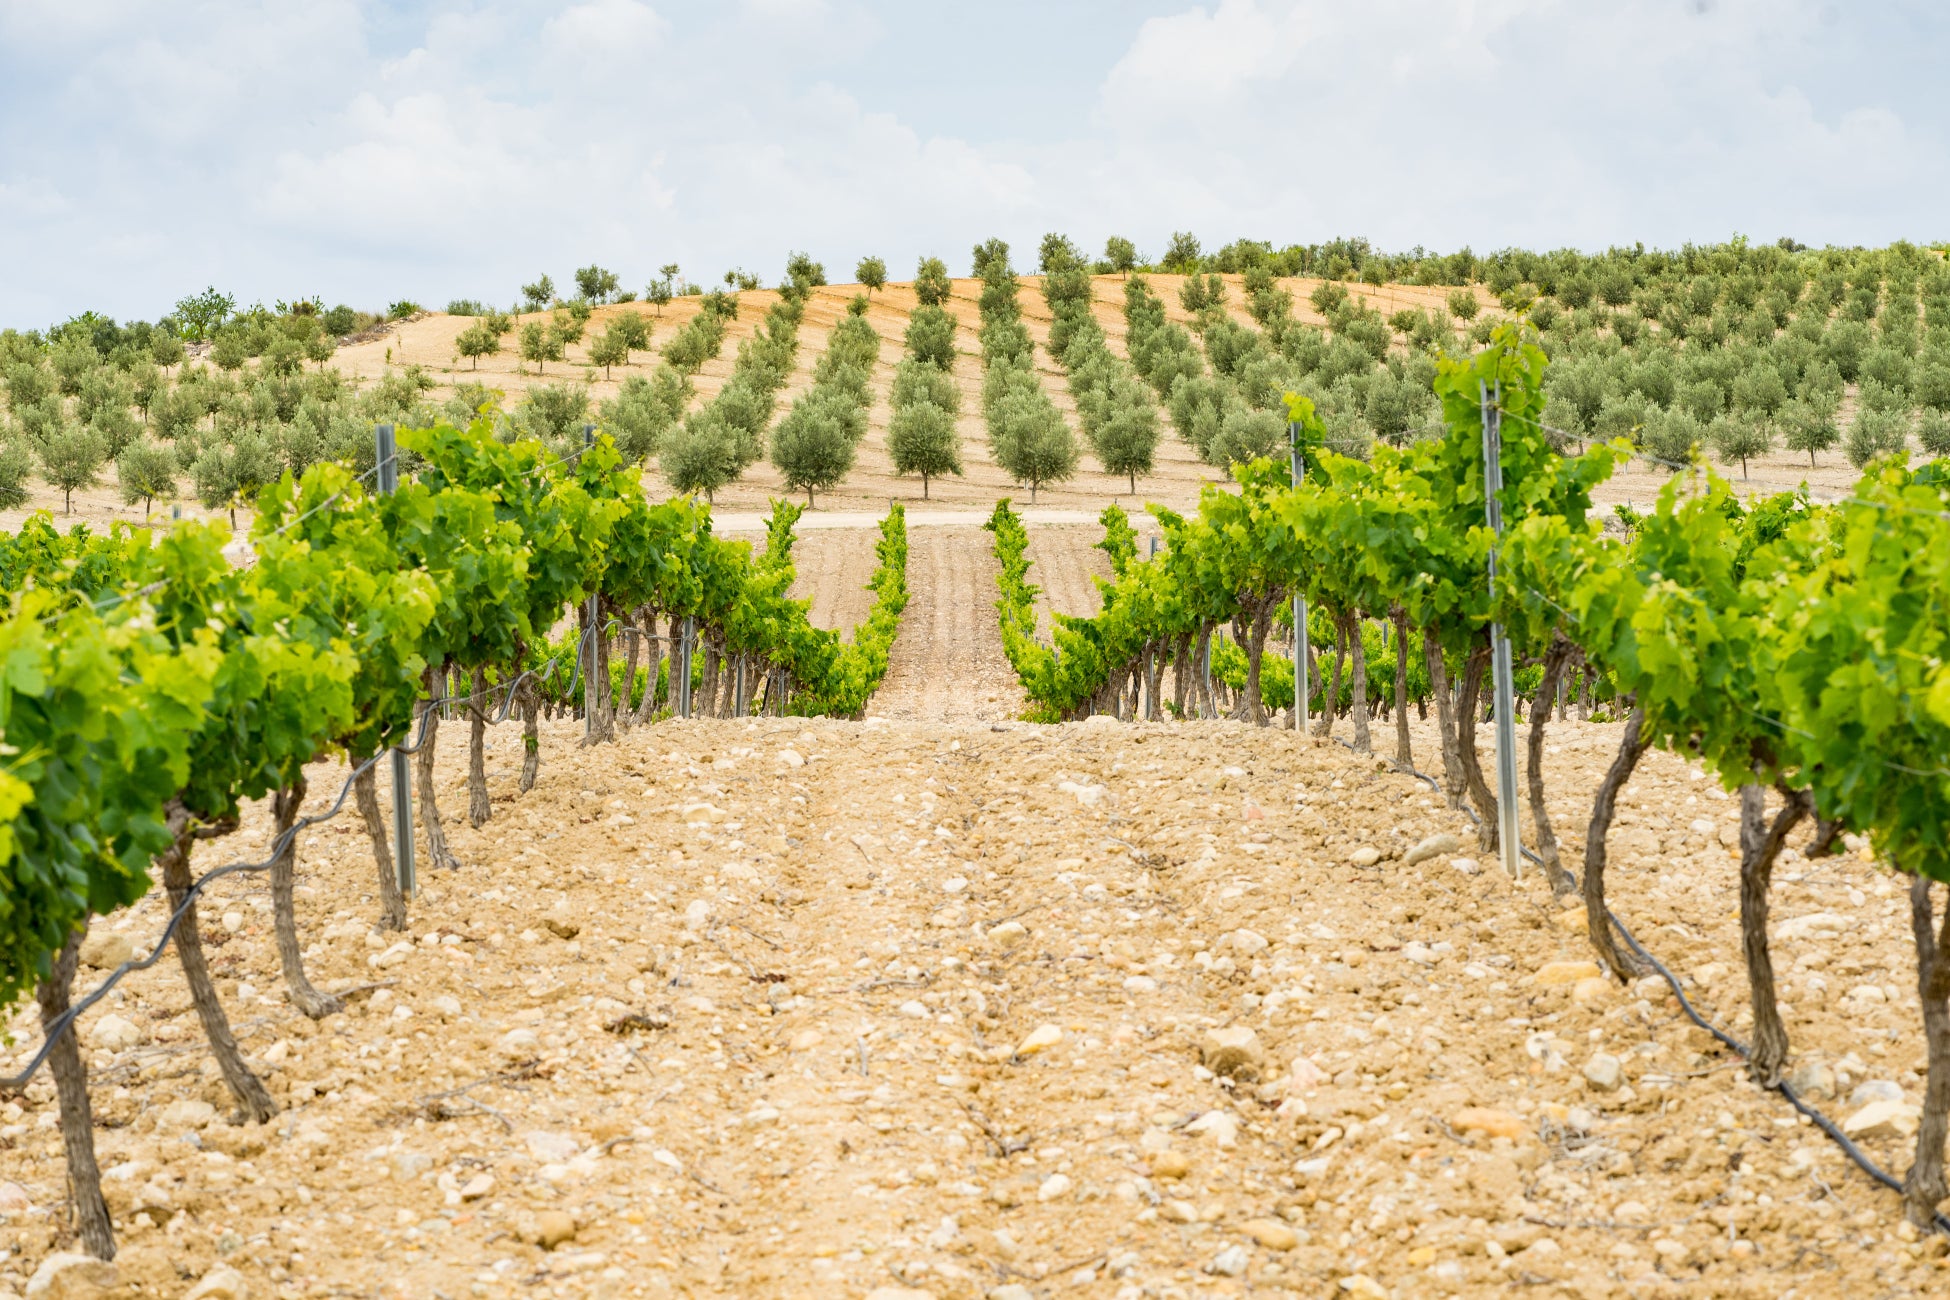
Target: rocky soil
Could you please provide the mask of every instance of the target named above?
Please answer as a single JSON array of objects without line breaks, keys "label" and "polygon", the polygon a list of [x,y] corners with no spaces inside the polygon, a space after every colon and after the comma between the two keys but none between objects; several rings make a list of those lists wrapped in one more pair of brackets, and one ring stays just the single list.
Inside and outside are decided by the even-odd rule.
[{"label": "rocky soil", "polygon": [[[261,881],[223,881],[206,912],[220,986],[244,1044],[284,1106],[268,1125],[234,1126],[173,959],[128,981],[85,1022],[107,1184],[123,1247],[112,1289],[72,1279],[70,1293],[128,1296],[625,1296],[1040,1297],[1554,1295],[1938,1296],[1950,1285],[1942,1244],[1901,1229],[1898,1204],[1686,1022],[1656,979],[1621,988],[1596,977],[1581,931],[1532,871],[1515,883],[1478,858],[1470,825],[1423,785],[1329,743],[1225,724],[1033,726],[964,719],[661,723],[591,752],[570,723],[546,725],[541,784],[517,796],[518,734],[499,729],[489,752],[494,820],[450,829],[462,870],[424,874],[408,934],[378,933],[369,845],[344,816],[303,838],[299,914],[314,979],[349,993],[349,1009],[314,1025],[284,1001]],[[1888,1168],[1905,1169],[1922,1056],[1901,888],[1854,853],[1778,869],[1776,947],[1800,1077]],[[1677,758],[1654,754],[1628,792],[1613,848],[1617,909],[1723,1024],[1741,1025],[1730,801]],[[49,1087],[0,1106],[0,1296],[28,1292],[51,1252],[72,1247]],[[1553,734],[1549,774],[1559,826],[1577,831],[1617,728],[1573,722]],[[94,962],[156,933],[162,906],[155,899],[98,923]],[[198,850],[201,867],[262,852],[267,818],[255,809],[242,832]],[[450,730],[441,766],[444,807],[464,815],[461,744]],[[337,790],[321,768],[313,805]],[[14,1042],[39,1041],[23,1014]]]}]

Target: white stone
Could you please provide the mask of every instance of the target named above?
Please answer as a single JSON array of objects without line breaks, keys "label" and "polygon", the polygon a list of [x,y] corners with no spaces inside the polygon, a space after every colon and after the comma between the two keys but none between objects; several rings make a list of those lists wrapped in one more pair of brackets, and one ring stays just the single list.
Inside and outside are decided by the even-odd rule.
[{"label": "white stone", "polygon": [[1849,927],[1849,920],[1831,912],[1816,912],[1782,920],[1775,928],[1774,935],[1776,941],[1794,940],[1812,936],[1841,934]]},{"label": "white stone", "polygon": [[1209,1135],[1218,1147],[1229,1148],[1236,1146],[1239,1126],[1239,1120],[1229,1112],[1222,1110],[1207,1111],[1186,1127],[1184,1131],[1191,1134]]},{"label": "white stone", "polygon": [[1025,927],[1019,922],[1011,920],[992,927],[985,933],[989,942],[1006,951],[1014,948],[1026,938],[1028,933]]},{"label": "white stone", "polygon": [[1458,856],[1450,859],[1450,866],[1463,874],[1473,876],[1479,874],[1481,870],[1481,864],[1475,859],[1470,857]]},{"label": "white stone", "polygon": [[783,765],[790,768],[799,768],[804,766],[805,760],[803,756],[794,749],[788,748],[780,751],[778,758]]},{"label": "white stone", "polygon": [[1128,977],[1123,981],[1122,986],[1125,991],[1133,993],[1144,994],[1155,992],[1158,987],[1158,983],[1153,977],[1142,975],[1133,975]]},{"label": "white stone", "polygon": [[1250,1255],[1242,1245],[1234,1244],[1221,1251],[1208,1267],[1209,1272],[1230,1277],[1239,1277],[1245,1273],[1250,1261]]},{"label": "white stone", "polygon": [[1592,1056],[1586,1064],[1583,1072],[1587,1085],[1595,1091],[1612,1092],[1618,1089],[1623,1080],[1622,1065],[1618,1058],[1608,1053],[1599,1053]]},{"label": "white stone", "polygon": [[923,1003],[917,1000],[909,1000],[900,1005],[899,1010],[900,1014],[906,1017],[920,1019],[929,1018],[932,1014],[931,1010]]},{"label": "white stone", "polygon": [[1348,856],[1349,863],[1355,866],[1364,868],[1373,866],[1380,861],[1382,855],[1379,849],[1370,845],[1364,845],[1353,850]]},{"label": "white stone", "polygon": [[1016,1050],[1016,1055],[1025,1057],[1035,1055],[1059,1044],[1064,1039],[1064,1032],[1060,1027],[1050,1024],[1045,1024],[1032,1031],[1019,1045]]},{"label": "white stone", "polygon": [[1058,1200],[1068,1196],[1073,1189],[1073,1182],[1066,1174],[1057,1173],[1049,1176],[1039,1186],[1037,1197],[1039,1202],[1046,1203]]},{"label": "white stone", "polygon": [[1921,1108],[1900,1101],[1876,1100],[1862,1107],[1842,1122],[1843,1133],[1851,1138],[1872,1139],[1898,1137],[1907,1137],[1916,1131]]},{"label": "white stone", "polygon": [[30,1298],[45,1297],[49,1300],[60,1300],[64,1297],[92,1296],[117,1285],[118,1275],[114,1265],[85,1254],[73,1252],[57,1252],[45,1257],[28,1282],[25,1294]]},{"label": "white stone", "polygon": [[1270,945],[1269,941],[1259,933],[1250,929],[1243,928],[1232,932],[1224,940],[1234,951],[1242,956],[1252,956],[1265,951]]},{"label": "white stone", "polygon": [[182,1099],[164,1107],[159,1116],[159,1126],[170,1130],[201,1129],[216,1119],[216,1109],[210,1103],[197,1099]]},{"label": "white stone", "polygon": [[143,1040],[142,1032],[135,1024],[121,1016],[112,1013],[103,1016],[87,1029],[87,1038],[90,1045],[111,1052],[124,1051],[139,1045]]},{"label": "white stone", "polygon": [[1403,857],[1404,865],[1411,866],[1438,856],[1458,852],[1461,847],[1461,840],[1453,833],[1441,832],[1426,837],[1413,846]]}]

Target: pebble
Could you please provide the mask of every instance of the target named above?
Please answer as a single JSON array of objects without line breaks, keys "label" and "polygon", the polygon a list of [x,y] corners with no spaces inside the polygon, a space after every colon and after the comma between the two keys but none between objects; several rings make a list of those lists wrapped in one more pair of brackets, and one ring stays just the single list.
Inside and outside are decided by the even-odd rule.
[{"label": "pebble", "polygon": [[32,1208],[32,1199],[28,1192],[17,1182],[0,1182],[0,1213],[9,1214],[22,1213]]},{"label": "pebble", "polygon": [[968,888],[969,882],[964,876],[953,876],[942,882],[941,887],[942,892],[951,895],[960,894]]},{"label": "pebble", "polygon": [[1159,1180],[1176,1181],[1187,1177],[1191,1170],[1191,1160],[1184,1153],[1172,1150],[1162,1150],[1152,1154],[1149,1161],[1149,1169],[1151,1177]]},{"label": "pebble", "polygon": [[1245,1273],[1250,1262],[1250,1255],[1244,1247],[1235,1244],[1221,1251],[1208,1266],[1207,1271],[1229,1277],[1239,1277]]},{"label": "pebble", "polygon": [[1279,1251],[1290,1251],[1299,1245],[1299,1234],[1285,1223],[1272,1219],[1251,1219],[1241,1225],[1241,1231],[1265,1249]]},{"label": "pebble", "polygon": [[1184,1224],[1194,1223],[1198,1221],[1198,1210],[1188,1201],[1181,1199],[1167,1199],[1160,1208],[1160,1214],[1169,1221]]},{"label": "pebble", "polygon": [[989,1289],[985,1294],[986,1300],[1035,1300],[1034,1293],[1022,1284],[1012,1283]]},{"label": "pebble", "polygon": [[1458,1111],[1451,1123],[1458,1132],[1466,1134],[1473,1130],[1490,1137],[1503,1137],[1516,1141],[1528,1136],[1528,1127],[1521,1118],[1509,1112],[1493,1108],[1467,1107]]},{"label": "pebble", "polygon": [[1057,1173],[1051,1175],[1042,1182],[1038,1189],[1037,1198],[1039,1202],[1046,1203],[1065,1198],[1070,1194],[1074,1186],[1072,1179],[1065,1174]]},{"label": "pebble", "polygon": [[79,952],[80,963],[92,969],[101,970],[112,969],[134,958],[134,945],[127,935],[111,931],[97,931],[89,934],[82,942]]},{"label": "pebble", "polygon": [[532,1029],[518,1028],[503,1035],[497,1042],[497,1048],[501,1056],[512,1059],[520,1059],[534,1056],[539,1050],[539,1038]]},{"label": "pebble", "polygon": [[1920,1111],[1918,1107],[1899,1101],[1877,1100],[1869,1103],[1843,1120],[1842,1127],[1844,1134],[1852,1138],[1871,1139],[1909,1136],[1916,1131]]},{"label": "pebble", "polygon": [[1203,1065],[1214,1074],[1250,1081],[1259,1079],[1264,1063],[1264,1051],[1254,1030],[1246,1026],[1231,1026],[1207,1031],[1200,1045]]},{"label": "pebble", "polygon": [[1064,1038],[1064,1031],[1056,1025],[1044,1024],[1033,1031],[1018,1045],[1015,1055],[1023,1057],[1033,1056],[1059,1044]]},{"label": "pebble", "polygon": [[25,1294],[28,1298],[44,1297],[55,1300],[65,1297],[91,1296],[117,1285],[118,1275],[114,1264],[89,1255],[73,1252],[55,1252],[44,1259],[28,1281]]},{"label": "pebble", "polygon": [[227,1265],[219,1264],[210,1270],[186,1296],[184,1300],[247,1300],[249,1292],[248,1282],[241,1273]]},{"label": "pebble", "polygon": [[1597,1053],[1588,1060],[1583,1071],[1587,1085],[1596,1091],[1609,1093],[1618,1090],[1623,1080],[1622,1065],[1618,1058],[1608,1053]]},{"label": "pebble", "polygon": [[1611,997],[1615,987],[1610,981],[1600,976],[1593,976],[1577,981],[1572,990],[1573,1001],[1583,1005],[1589,1005],[1607,1000]]},{"label": "pebble", "polygon": [[795,1034],[790,1041],[790,1050],[797,1052],[810,1050],[818,1046],[824,1041],[822,1033],[816,1029],[805,1029]]},{"label": "pebble", "polygon": [[1467,876],[1474,876],[1480,873],[1481,865],[1477,859],[1465,856],[1451,857],[1449,866]]},{"label": "pebble", "polygon": [[1146,994],[1154,992],[1158,989],[1158,982],[1150,976],[1138,975],[1126,977],[1122,984],[1123,989],[1128,992]]},{"label": "pebble", "polygon": [[986,935],[989,942],[1006,951],[1014,948],[1027,937],[1027,929],[1020,922],[1006,921],[989,929]]},{"label": "pebble", "polygon": [[216,1109],[210,1103],[196,1099],[184,1099],[172,1103],[163,1109],[158,1120],[159,1126],[168,1129],[201,1129],[216,1119]]},{"label": "pebble", "polygon": [[1252,929],[1242,928],[1230,933],[1223,941],[1235,952],[1242,956],[1250,957],[1265,951],[1270,947],[1270,942],[1262,935]]},{"label": "pebble", "polygon": [[804,766],[805,760],[803,756],[794,749],[788,748],[780,751],[778,758],[783,765],[790,768],[799,768]]},{"label": "pebble", "polygon": [[90,1045],[107,1051],[118,1052],[138,1046],[143,1040],[142,1032],[136,1025],[124,1017],[111,1013],[100,1018],[87,1030],[87,1038]]},{"label": "pebble", "polygon": [[1416,843],[1403,858],[1404,865],[1412,866],[1441,855],[1457,853],[1461,847],[1461,840],[1453,833],[1443,832],[1428,836]]},{"label": "pebble", "polygon": [[1387,1300],[1388,1292],[1377,1282],[1363,1274],[1355,1274],[1339,1279],[1339,1286],[1342,1291],[1365,1300]]},{"label": "pebble", "polygon": [[575,1238],[577,1229],[574,1219],[567,1213],[559,1210],[549,1210],[538,1213],[535,1222],[537,1242],[545,1249],[551,1250]]},{"label": "pebble", "polygon": [[1868,1080],[1857,1086],[1851,1093],[1848,1100],[1852,1105],[1863,1106],[1875,1101],[1901,1101],[1905,1099],[1901,1086],[1890,1080]]},{"label": "pebble", "polygon": [[923,1019],[931,1017],[932,1012],[925,1004],[917,1000],[908,1000],[900,1005],[898,1009],[901,1015],[910,1018]]},{"label": "pebble", "polygon": [[1230,1148],[1236,1146],[1239,1121],[1235,1116],[1224,1110],[1213,1110],[1205,1113],[1186,1127],[1185,1132],[1192,1134],[1209,1135],[1220,1148]]},{"label": "pebble", "polygon": [[1352,851],[1348,856],[1348,862],[1354,866],[1364,868],[1373,866],[1379,862],[1382,856],[1381,851],[1373,846],[1362,846]]},{"label": "pebble", "polygon": [[1535,983],[1543,987],[1574,985],[1581,980],[1601,977],[1601,972],[1595,961],[1562,961],[1549,963],[1539,968],[1534,977]]},{"label": "pebble", "polygon": [[455,1019],[463,1015],[463,1008],[458,998],[451,995],[441,995],[434,998],[431,1003],[432,1008],[445,1019]]},{"label": "pebble", "polygon": [[245,917],[243,911],[233,909],[224,912],[221,918],[222,928],[229,933],[237,933],[241,931],[245,923]]},{"label": "pebble", "polygon": [[493,1176],[487,1173],[481,1173],[476,1175],[458,1190],[462,1201],[469,1201],[483,1198],[493,1191],[495,1184]]}]

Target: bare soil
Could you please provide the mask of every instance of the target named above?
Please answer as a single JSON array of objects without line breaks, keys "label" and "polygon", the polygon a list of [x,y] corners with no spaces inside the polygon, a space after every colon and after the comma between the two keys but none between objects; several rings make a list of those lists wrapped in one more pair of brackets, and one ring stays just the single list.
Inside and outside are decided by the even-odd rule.
[{"label": "bare soil", "polygon": [[[111,1011],[135,1026],[136,1046],[91,1046],[102,1158],[123,1242],[119,1296],[177,1296],[221,1262],[263,1295],[482,1296],[1482,1295],[1935,1295],[1947,1284],[1942,1250],[1897,1232],[1898,1205],[1683,1020],[1661,984],[1576,983],[1587,946],[1537,877],[1475,869],[1471,827],[1422,785],[1328,743],[1230,724],[1037,726],[979,720],[985,702],[917,720],[666,723],[586,751],[574,722],[545,723],[541,783],[517,796],[518,734],[497,728],[488,757],[495,818],[478,832],[449,822],[460,871],[423,874],[409,935],[379,934],[368,841],[343,817],[303,837],[299,910],[314,979],[355,993],[350,1010],[314,1026],[283,1001],[261,881],[223,881],[205,909],[222,990],[245,1046],[286,1108],[266,1126],[234,1126],[173,960],[128,980],[84,1026],[86,1041]],[[1800,1063],[1826,1066],[1842,1094],[1873,1080],[1916,1100],[1921,1056],[1901,889],[1855,854],[1780,868],[1777,953]],[[1730,802],[1676,757],[1655,754],[1629,789],[1615,839],[1615,904],[1713,1016],[1741,1026]],[[46,1084],[0,1110],[5,1295],[64,1237],[62,1163]],[[1574,832],[1618,728],[1571,722],[1552,733],[1553,813]],[[952,633],[965,567],[916,537],[914,647],[975,642]],[[200,868],[264,851],[268,817],[255,808],[237,836],[198,850]],[[461,738],[446,733],[439,778],[449,816],[465,809]],[[1210,1030],[1253,1031],[1235,1075],[1207,1071]],[[98,925],[147,943],[162,913],[155,897]],[[960,683],[924,689],[893,678],[882,708],[928,708]],[[1598,1092],[1583,1072],[1601,1051],[1620,1061],[1621,1088]],[[1906,1167],[1906,1142],[1894,1131],[1866,1143],[1889,1168]],[[1443,831],[1463,846],[1408,866],[1407,849]],[[336,772],[319,770],[312,808],[336,794]]]}]

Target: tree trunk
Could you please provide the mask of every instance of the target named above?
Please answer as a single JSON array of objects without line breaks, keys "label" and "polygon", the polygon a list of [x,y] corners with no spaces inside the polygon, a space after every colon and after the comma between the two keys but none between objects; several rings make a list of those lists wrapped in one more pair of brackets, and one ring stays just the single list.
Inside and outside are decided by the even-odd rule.
[{"label": "tree trunk", "polygon": [[539,764],[539,684],[532,678],[527,678],[516,688],[518,704],[523,722],[523,740],[524,752],[518,791],[524,793],[532,789],[538,774]]},{"label": "tree trunk", "polygon": [[1346,632],[1344,623],[1337,621],[1331,680],[1323,691],[1322,707],[1314,733],[1321,737],[1331,737],[1333,722],[1337,712],[1345,653]]},{"label": "tree trunk", "polygon": [[[249,1069],[235,1040],[212,981],[201,943],[196,903],[190,899],[173,938],[194,1005],[213,1054],[232,1093],[249,1121],[261,1124],[277,1112],[277,1107],[262,1081]],[[195,834],[186,811],[177,803],[169,811],[169,826],[175,834],[175,843],[161,855],[160,864],[172,911],[184,907],[193,883],[189,863],[190,848]]]},{"label": "tree trunk", "polygon": [[1395,634],[1395,663],[1394,706],[1397,735],[1397,762],[1405,768],[1413,770],[1413,755],[1407,710],[1408,704],[1408,631],[1406,610],[1398,606],[1392,612]]},{"label": "tree trunk", "polygon": [[602,601],[597,601],[596,616],[589,630],[589,643],[591,647],[589,679],[585,684],[585,708],[588,712],[587,744],[612,743],[616,737],[614,721],[613,688],[609,671],[610,653],[609,637],[605,634]]},{"label": "tree trunk", "polygon": [[374,762],[362,770],[354,781],[355,800],[373,845],[378,875],[381,910],[379,928],[389,930],[405,930],[407,923],[406,905],[400,886],[391,846],[391,828],[377,796],[377,774],[378,762]]},{"label": "tree trunk", "polygon": [[469,716],[469,824],[477,829],[491,818],[492,810],[485,774],[484,744],[488,710],[485,667],[476,666],[471,673]]},{"label": "tree trunk", "polygon": [[1461,763],[1454,698],[1446,673],[1446,660],[1438,639],[1430,629],[1424,629],[1425,658],[1432,683],[1432,695],[1436,704],[1446,800],[1451,808],[1461,809],[1465,795],[1466,783]]},{"label": "tree trunk", "polygon": [[658,683],[663,652],[662,644],[658,635],[655,611],[646,606],[642,613],[643,625],[647,640],[646,684],[643,698],[639,706],[636,719],[638,723],[649,723],[655,715],[657,707]]},{"label": "tree trunk", "polygon": [[[79,1234],[87,1253],[104,1260],[112,1260],[116,1252],[112,1221],[103,1196],[92,1131],[93,1120],[85,1064],[80,1054],[75,1026],[70,1021],[52,1047],[47,1062],[57,1093],[60,1131]],[[86,932],[85,926],[71,934],[53,961],[50,975],[38,985],[37,998],[43,1031],[69,1010],[71,984],[76,969],[79,947]]]},{"label": "tree trunk", "polygon": [[416,734],[421,734],[420,744],[414,755],[415,781],[420,817],[426,833],[430,865],[436,868],[455,869],[460,865],[449,848],[437,803],[434,785],[436,748],[440,717],[439,710],[430,704],[437,683],[444,681],[444,665],[430,666],[422,677],[429,699],[419,701],[415,708]]},{"label": "tree trunk", "polygon": [[1589,721],[1591,709],[1591,671],[1588,664],[1579,671],[1578,716],[1579,721]]},{"label": "tree trunk", "polygon": [[1843,830],[1843,824],[1838,820],[1823,819],[1818,817],[1810,844],[1804,851],[1804,856],[1812,859],[1827,856],[1834,851],[1834,845]]},{"label": "tree trunk", "polygon": [[1173,672],[1173,703],[1176,716],[1180,721],[1186,717],[1187,693],[1189,680],[1191,633],[1178,633],[1173,642],[1172,652]]},{"label": "tree trunk", "polygon": [[1352,721],[1354,732],[1353,748],[1356,753],[1367,755],[1372,754],[1372,745],[1367,694],[1367,673],[1363,632],[1363,618],[1357,611],[1347,617],[1347,640],[1350,648]]},{"label": "tree trunk", "polygon": [[1749,782],[1740,791],[1741,830],[1740,919],[1744,955],[1748,971],[1755,1029],[1749,1059],[1749,1076],[1762,1087],[1775,1087],[1788,1054],[1788,1037],[1778,1009],[1767,929],[1772,868],[1791,830],[1808,811],[1810,800],[1806,792],[1783,790],[1785,805],[1769,825],[1765,816],[1765,786]]},{"label": "tree trunk", "polygon": [[1582,887],[1586,908],[1588,937],[1600,962],[1623,982],[1642,972],[1639,962],[1620,951],[1612,935],[1610,917],[1605,901],[1604,884],[1607,861],[1607,834],[1615,813],[1617,797],[1646,748],[1642,735],[1644,710],[1636,707],[1629,717],[1616,754],[1596,794],[1587,830]]},{"label": "tree trunk", "polygon": [[1262,699],[1261,677],[1264,648],[1271,626],[1271,612],[1276,598],[1269,598],[1256,603],[1247,626],[1246,654],[1247,658],[1247,677],[1241,700],[1240,715],[1249,723],[1256,726],[1266,726],[1267,718]]},{"label": "tree trunk", "polygon": [[1578,883],[1562,865],[1560,851],[1545,801],[1544,758],[1544,735],[1551,713],[1551,702],[1571,652],[1571,643],[1555,633],[1543,659],[1543,673],[1533,704],[1527,736],[1527,771],[1529,799],[1540,857],[1554,896],[1563,897],[1577,891]]},{"label": "tree trunk", "polygon": [[1210,647],[1213,630],[1212,624],[1201,623],[1194,652],[1194,687],[1198,694],[1200,718],[1210,718],[1216,716],[1217,711],[1209,668]]},{"label": "tree trunk", "polygon": [[712,707],[715,703],[719,671],[719,655],[714,636],[707,634],[704,640],[704,657],[698,694],[703,702],[703,709],[693,709],[693,714],[712,715]]},{"label": "tree trunk", "polygon": [[636,712],[630,697],[633,689],[638,662],[643,646],[643,639],[630,618],[626,617],[621,621],[627,644],[626,663],[616,709],[616,720],[625,730],[636,721]]},{"label": "tree trunk", "polygon": [[297,845],[295,836],[286,839],[295,824],[308,788],[302,773],[291,784],[275,792],[273,803],[276,837],[286,841],[270,869],[275,939],[284,979],[292,1004],[313,1021],[343,1010],[342,1000],[317,990],[309,981],[304,965],[295,917],[295,861]]},{"label": "tree trunk", "polygon": [[1163,667],[1164,643],[1154,642],[1147,647],[1145,662],[1146,666],[1146,720],[1154,722],[1162,720],[1162,710],[1159,698]]},{"label": "tree trunk", "polygon": [[1950,908],[1946,909],[1942,931],[1935,931],[1930,880],[1920,877],[1912,880],[1911,891],[1913,941],[1918,957],[1918,986],[1925,1027],[1927,1062],[1926,1086],[1913,1163],[1904,1184],[1905,1215],[1913,1225],[1926,1228],[1931,1225],[1937,1204],[1950,1194],[1944,1171],[1945,1140],[1950,1134]]},{"label": "tree trunk", "polygon": [[1474,648],[1466,662],[1459,711],[1458,750],[1469,796],[1479,816],[1479,845],[1485,853],[1499,849],[1497,801],[1483,774],[1476,742],[1479,703],[1482,684],[1492,651],[1486,642]]}]

